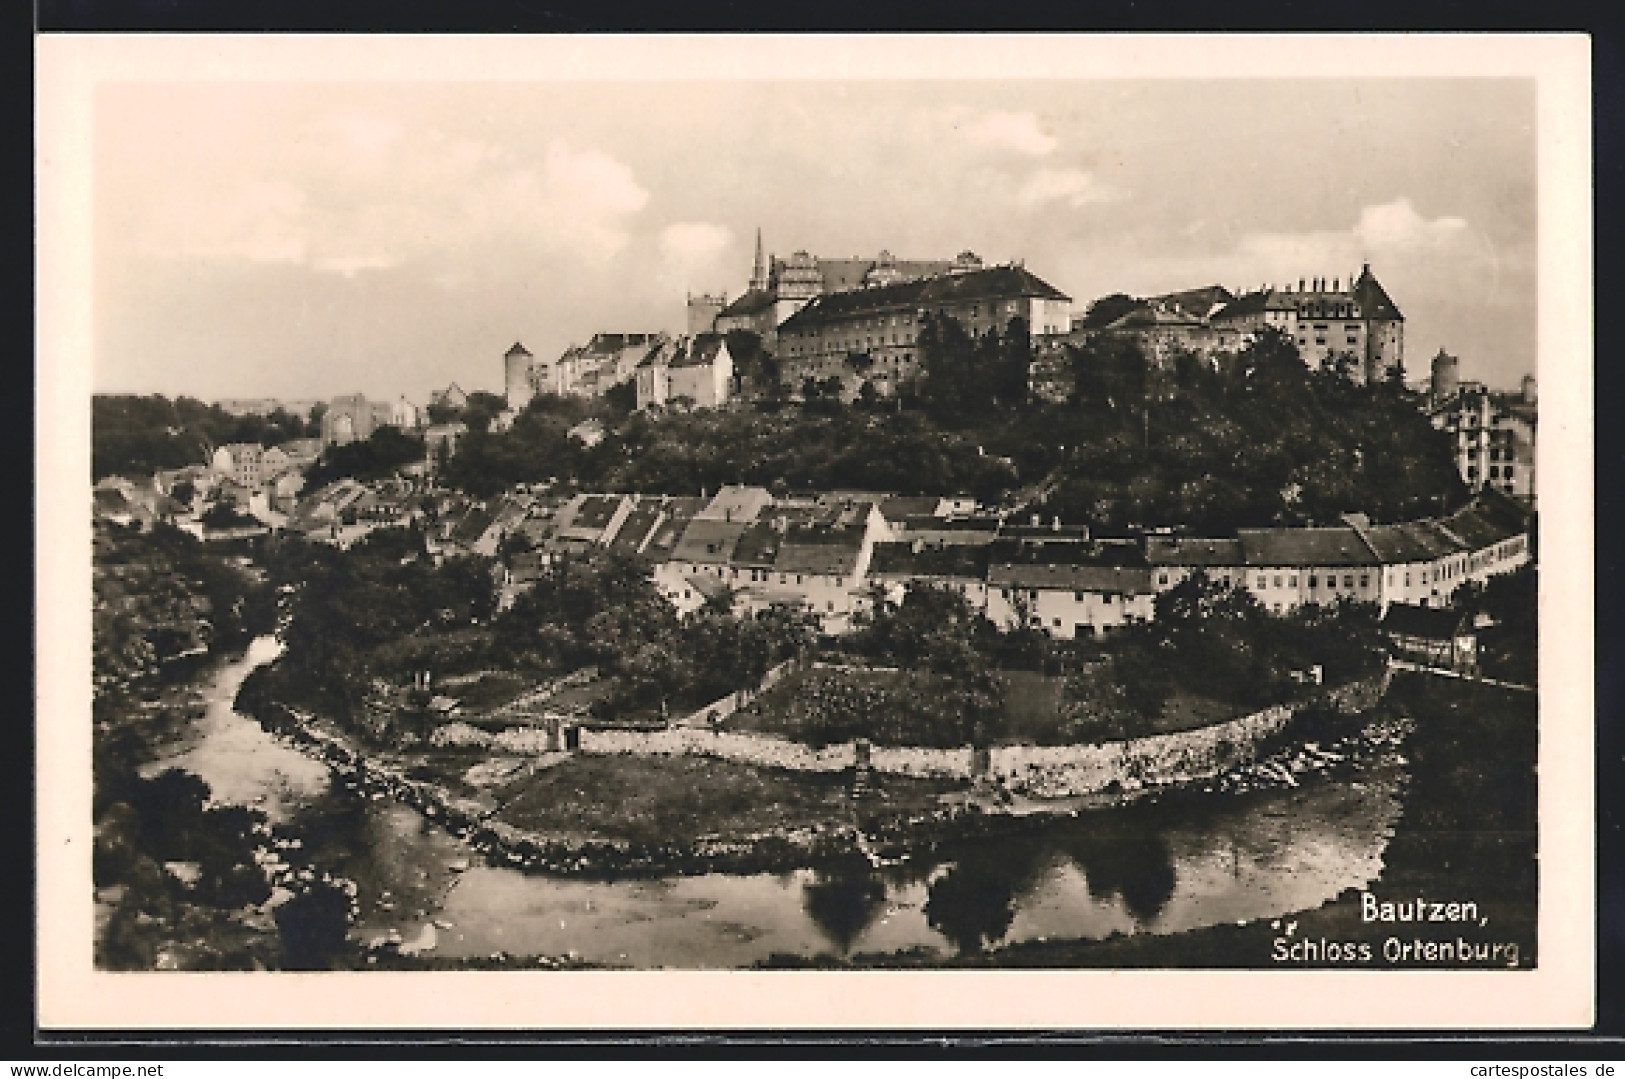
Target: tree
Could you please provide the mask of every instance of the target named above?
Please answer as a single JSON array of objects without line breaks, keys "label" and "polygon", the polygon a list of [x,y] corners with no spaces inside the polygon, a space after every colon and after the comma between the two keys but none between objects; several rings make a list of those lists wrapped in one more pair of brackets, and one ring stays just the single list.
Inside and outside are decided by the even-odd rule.
[{"label": "tree", "polygon": [[313,970],[332,969],[349,950],[350,897],[343,890],[324,882],[318,882],[276,908],[274,915],[280,934],[285,966],[291,969]]},{"label": "tree", "polygon": [[1128,313],[1143,306],[1145,302],[1120,292],[1101,297],[1088,304],[1081,326],[1085,329],[1098,329],[1106,327]]}]

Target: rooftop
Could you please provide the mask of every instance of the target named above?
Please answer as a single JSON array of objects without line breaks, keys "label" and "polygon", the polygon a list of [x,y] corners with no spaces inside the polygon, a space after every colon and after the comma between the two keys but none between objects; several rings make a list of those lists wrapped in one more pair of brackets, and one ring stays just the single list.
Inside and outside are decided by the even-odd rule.
[{"label": "rooftop", "polygon": [[1242,561],[1241,542],[1235,539],[1200,539],[1152,536],[1146,539],[1145,555],[1147,562],[1154,565],[1197,566],[1225,566],[1240,565]]},{"label": "rooftop", "polygon": [[988,547],[978,546],[917,547],[910,542],[886,542],[875,544],[869,571],[874,574],[904,577],[929,576],[973,579],[979,581],[985,579],[988,563]]},{"label": "rooftop", "polygon": [[789,332],[827,320],[853,317],[887,309],[915,309],[987,299],[997,299],[1021,296],[1060,300],[1070,298],[1023,267],[1007,265],[962,273],[947,274],[889,285],[843,292],[828,293],[816,298],[781,324],[781,333]]},{"label": "rooftop", "polygon": [[1126,567],[1091,565],[1021,564],[996,562],[989,566],[988,581],[992,586],[1038,589],[1082,591],[1123,595],[1152,594],[1150,569],[1143,567]]},{"label": "rooftop", "polygon": [[1339,527],[1238,529],[1243,564],[1250,566],[1346,566],[1377,565],[1377,560],[1352,526]]}]

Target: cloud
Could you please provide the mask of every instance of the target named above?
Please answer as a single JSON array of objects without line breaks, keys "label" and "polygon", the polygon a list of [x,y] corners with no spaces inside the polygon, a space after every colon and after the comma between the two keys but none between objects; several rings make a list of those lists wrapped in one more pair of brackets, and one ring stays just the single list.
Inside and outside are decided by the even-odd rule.
[{"label": "cloud", "polygon": [[1023,203],[1031,205],[1054,201],[1062,201],[1076,208],[1089,204],[1116,201],[1125,197],[1125,193],[1101,181],[1091,173],[1084,170],[1069,168],[1065,169],[1041,169],[1030,177],[1018,192],[1018,199]]},{"label": "cloud", "polygon": [[1420,215],[1409,198],[1401,197],[1392,202],[1363,208],[1353,234],[1371,248],[1404,248],[1447,244],[1464,234],[1468,226],[1463,217],[1443,216],[1430,221]]},{"label": "cloud", "polygon": [[732,232],[726,227],[707,222],[678,222],[667,226],[660,234],[660,247],[663,255],[669,259],[681,262],[702,263],[713,259],[725,249],[731,240]]},{"label": "cloud", "polygon": [[1037,116],[1031,112],[1016,112],[995,110],[978,114],[975,119],[966,119],[956,123],[972,141],[983,146],[1033,156],[1046,156],[1058,146],[1058,140],[1043,129]]},{"label": "cloud", "polygon": [[[446,135],[435,129],[410,131],[389,120],[353,110],[320,115],[307,126],[297,150],[260,169],[213,160],[207,170],[182,171],[184,182],[157,202],[145,223],[143,249],[152,254],[195,259],[303,264],[314,271],[350,276],[419,259],[456,263],[477,258],[492,246],[517,246],[582,262],[606,262],[629,244],[631,221],[651,197],[627,165],[600,151],[555,140],[529,159],[498,145]],[[703,238],[693,233],[681,238],[692,244]]]}]

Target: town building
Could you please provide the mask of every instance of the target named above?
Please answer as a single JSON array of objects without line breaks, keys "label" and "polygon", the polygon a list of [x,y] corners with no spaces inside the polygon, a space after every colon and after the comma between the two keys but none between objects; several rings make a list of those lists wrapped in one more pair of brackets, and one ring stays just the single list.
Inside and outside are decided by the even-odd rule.
[{"label": "town building", "polygon": [[324,445],[340,445],[368,439],[379,427],[390,426],[411,429],[417,426],[417,409],[403,398],[386,402],[371,401],[361,394],[338,396],[331,400],[321,419],[322,441]]},{"label": "town building", "polygon": [[734,364],[725,339],[721,334],[709,333],[662,344],[649,350],[634,372],[636,406],[638,410],[681,403],[693,408],[717,408],[727,403],[733,394]]},{"label": "town building", "polygon": [[1525,376],[1518,393],[1495,392],[1478,382],[1459,382],[1456,376],[1457,359],[1441,351],[1433,360],[1429,412],[1432,426],[1449,434],[1456,463],[1463,482],[1474,492],[1492,489],[1532,506],[1537,499],[1536,470],[1537,387],[1533,376]]},{"label": "town building", "polygon": [[1357,276],[1302,279],[1295,286],[1265,286],[1250,292],[1234,292],[1218,284],[1141,299],[1126,312],[1105,326],[1080,329],[1075,339],[1085,340],[1097,334],[1126,336],[1138,341],[1152,365],[1166,368],[1177,353],[1191,352],[1212,362],[1241,350],[1254,335],[1270,327],[1292,339],[1310,367],[1335,366],[1341,361],[1354,381],[1369,383],[1389,377],[1390,371],[1404,369],[1404,316],[1366,264]]},{"label": "town building", "polygon": [[927,315],[950,316],[977,337],[992,329],[1003,333],[1012,319],[1022,318],[1035,338],[1065,335],[1070,329],[1071,298],[1019,265],[1011,264],[982,269],[967,269],[919,279],[823,294],[807,303],[778,327],[778,351],[783,379],[797,387],[806,379],[840,378],[849,395],[866,381],[881,395],[890,395],[921,372],[916,340]]},{"label": "town building", "polygon": [[786,258],[766,257],[758,228],[752,273],[747,290],[730,302],[725,302],[707,324],[703,320],[714,304],[726,298],[707,295],[688,299],[690,332],[700,325],[719,333],[742,329],[758,334],[770,348],[775,344],[777,327],[811,301],[826,294],[887,285],[950,273],[983,268],[981,260],[973,253],[965,250],[953,259],[931,260],[900,259],[883,249],[876,257],[831,258],[816,256],[800,249]]}]

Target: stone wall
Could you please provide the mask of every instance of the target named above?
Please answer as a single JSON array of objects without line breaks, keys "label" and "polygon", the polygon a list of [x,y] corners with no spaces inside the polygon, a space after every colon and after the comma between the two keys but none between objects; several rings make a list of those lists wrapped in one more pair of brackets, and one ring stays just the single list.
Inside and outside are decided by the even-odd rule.
[{"label": "stone wall", "polygon": [[[1127,791],[1207,779],[1256,759],[1259,744],[1288,725],[1297,708],[1293,705],[1277,705],[1233,720],[1189,730],[1116,742],[1061,746],[1004,746],[991,750],[988,775],[1016,793],[1039,798],[1059,798],[1091,794],[1115,788]],[[837,772],[853,766],[856,751],[849,741],[817,750],[786,739],[762,735],[713,731],[694,727],[677,727],[651,732],[582,729],[580,751],[594,755],[704,756],[757,766],[816,772]],[[969,748],[875,747],[871,751],[871,769],[886,774],[967,780],[973,777],[973,751]],[[1322,698],[1338,710],[1350,713],[1370,709],[1385,692],[1391,672],[1386,670],[1379,676],[1327,690]]]}]

